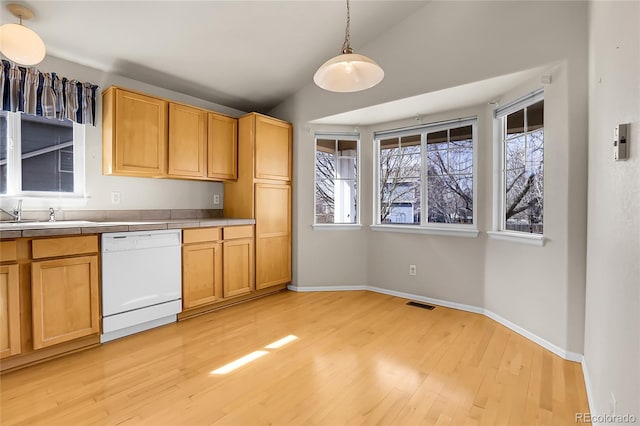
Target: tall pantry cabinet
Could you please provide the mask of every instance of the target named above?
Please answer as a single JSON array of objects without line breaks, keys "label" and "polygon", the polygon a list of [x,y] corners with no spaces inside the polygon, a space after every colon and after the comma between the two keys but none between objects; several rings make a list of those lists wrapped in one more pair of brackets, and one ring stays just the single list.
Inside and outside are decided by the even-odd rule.
[{"label": "tall pantry cabinet", "polygon": [[251,113],[240,118],[238,122],[238,181],[224,183],[225,198],[224,213],[225,217],[249,217],[256,219],[255,236],[255,255],[256,291],[291,282],[291,194],[292,172],[292,125],[283,121],[255,113]]}]

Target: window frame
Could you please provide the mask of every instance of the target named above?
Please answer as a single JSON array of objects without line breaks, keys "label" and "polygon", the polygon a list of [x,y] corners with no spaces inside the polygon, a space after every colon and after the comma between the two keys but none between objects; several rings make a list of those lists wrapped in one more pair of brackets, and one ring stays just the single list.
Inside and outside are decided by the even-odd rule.
[{"label": "window frame", "polygon": [[51,199],[60,204],[65,200],[74,200],[86,198],[86,185],[85,152],[86,138],[85,125],[72,122],[73,132],[73,180],[74,192],[44,191],[30,191],[22,189],[22,161],[21,154],[22,141],[21,136],[22,112],[1,111],[7,120],[7,189],[5,194],[0,194],[1,199],[33,199],[46,200]]},{"label": "window frame", "polygon": [[[423,125],[385,131],[374,132],[373,176],[374,180],[373,191],[373,210],[374,220],[370,228],[375,231],[382,231],[406,233],[414,233],[475,238],[479,235],[477,214],[478,210],[477,202],[478,182],[478,115],[456,119],[430,123]],[[472,223],[468,224],[428,222],[428,161],[427,134],[467,126],[472,126],[472,182],[473,188],[472,192],[473,202]],[[421,204],[420,224],[403,224],[381,223],[380,218],[380,141],[396,137],[411,136],[420,135],[421,145],[421,180],[420,184]]]},{"label": "window frame", "polygon": [[[544,246],[546,239],[545,233],[547,229],[543,222],[543,234],[536,234],[506,229],[506,151],[504,133],[506,116],[544,100],[544,88],[539,88],[500,107],[493,110],[494,156],[493,208],[492,231],[487,232],[490,238],[500,240],[516,242],[537,246]],[[546,151],[543,139],[543,164],[546,164]],[[545,207],[545,190],[543,194],[543,210]],[[543,188],[546,188],[546,180],[543,176]],[[542,128],[546,130],[544,124]]]},{"label": "window frame", "polygon": [[[362,173],[361,154],[361,136],[359,132],[337,132],[315,131],[314,136],[313,163],[313,222],[312,226],[313,230],[358,230],[362,228],[361,209],[361,177]],[[341,140],[352,141],[356,142],[356,186],[356,223],[316,223],[316,186],[317,182],[316,177],[317,155],[318,139],[330,139],[336,141]]]}]

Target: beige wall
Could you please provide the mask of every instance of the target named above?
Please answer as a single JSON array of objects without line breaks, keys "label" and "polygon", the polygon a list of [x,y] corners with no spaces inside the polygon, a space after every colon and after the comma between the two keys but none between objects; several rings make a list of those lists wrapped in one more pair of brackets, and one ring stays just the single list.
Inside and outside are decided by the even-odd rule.
[{"label": "beige wall", "polygon": [[[585,339],[585,360],[592,391],[592,411],[596,414],[611,414],[610,399],[613,392],[617,401],[616,415],[632,414],[640,422],[640,156],[640,2],[597,2],[590,3],[589,84],[589,179],[587,277]],[[630,159],[619,162],[614,162],[612,145],[614,125],[631,122]]]},{"label": "beige wall", "polygon": [[[223,194],[223,187],[221,183],[165,179],[135,178],[102,175],[102,161],[101,92],[113,84],[173,100],[209,109],[237,117],[243,113],[237,110],[151,85],[87,67],[48,55],[37,68],[44,72],[55,72],[67,78],[90,82],[99,86],[96,107],[96,126],[85,126],[86,134],[86,183],[87,199],[68,203],[55,199],[42,200],[24,199],[24,210],[47,208],[51,206],[58,208],[101,210],[112,209],[116,210],[135,209],[201,209],[222,208],[222,204],[213,206],[213,194]],[[116,205],[111,203],[111,191],[121,192],[121,203]],[[16,200],[2,199],[2,208],[12,208]]]},{"label": "beige wall", "polygon": [[[294,123],[294,285],[305,287],[341,285],[367,285],[491,309],[495,313],[567,351],[582,353],[584,294],[584,261],[586,217],[586,162],[587,4],[583,2],[432,2],[358,51],[376,59],[385,70],[385,80],[375,88],[355,94],[326,93],[311,83],[271,112]],[[356,109],[554,63],[559,64],[547,95],[550,110],[548,126],[553,136],[546,148],[545,223],[550,240],[545,247],[533,247],[501,241],[488,240],[484,232],[477,239],[374,232],[366,227],[372,223],[372,131],[380,128],[363,128],[363,156],[361,201],[363,229],[358,231],[313,232],[313,130],[322,130],[319,125],[308,125],[311,120]],[[492,134],[488,107],[480,106],[474,110],[483,117],[480,132],[478,218],[480,231],[490,230],[492,209]],[[427,118],[466,116],[464,111],[454,111]],[[418,276],[408,276],[408,263],[417,264]],[[507,93],[507,97],[523,95],[525,88],[520,88],[520,93]],[[463,266],[457,266],[451,260],[455,255]]]}]

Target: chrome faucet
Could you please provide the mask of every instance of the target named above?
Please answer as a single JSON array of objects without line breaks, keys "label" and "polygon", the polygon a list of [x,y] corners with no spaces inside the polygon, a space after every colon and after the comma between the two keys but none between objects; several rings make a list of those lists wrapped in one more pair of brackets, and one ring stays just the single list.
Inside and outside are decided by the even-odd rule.
[{"label": "chrome faucet", "polygon": [[12,212],[7,211],[1,208],[0,207],[0,211],[4,212],[5,214],[10,215],[13,219],[14,221],[19,222],[22,220],[22,204],[23,200],[19,198],[16,208],[14,208]]}]

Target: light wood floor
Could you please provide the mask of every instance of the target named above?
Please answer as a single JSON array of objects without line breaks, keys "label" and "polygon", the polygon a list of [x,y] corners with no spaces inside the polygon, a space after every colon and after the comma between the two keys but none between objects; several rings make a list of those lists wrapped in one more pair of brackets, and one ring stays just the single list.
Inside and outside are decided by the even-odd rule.
[{"label": "light wood floor", "polygon": [[[117,424],[184,425],[217,424],[242,425],[273,424],[353,425],[364,424],[403,425],[575,425],[575,414],[589,411],[580,365],[562,359],[484,316],[440,307],[430,311],[405,305],[405,299],[367,292],[301,293],[286,292],[115,341],[94,349],[1,376],[0,424],[49,425]],[[268,354],[226,375],[210,375],[211,371],[259,349]],[[298,339],[276,350],[263,347],[292,333]]]}]

